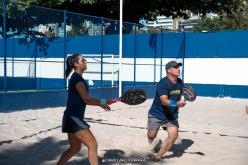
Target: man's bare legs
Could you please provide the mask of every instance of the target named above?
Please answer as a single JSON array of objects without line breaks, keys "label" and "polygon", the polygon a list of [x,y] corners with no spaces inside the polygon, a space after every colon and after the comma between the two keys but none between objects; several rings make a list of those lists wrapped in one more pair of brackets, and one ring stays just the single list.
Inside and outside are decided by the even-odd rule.
[{"label": "man's bare legs", "polygon": [[157,136],[158,130],[156,129],[149,129],[147,133],[148,141],[150,144],[151,144],[156,137]]},{"label": "man's bare legs", "polygon": [[155,154],[155,161],[159,161],[167,151],[169,151],[176,140],[178,136],[178,128],[176,127],[167,127],[168,136],[164,143],[162,144],[160,149],[158,153],[157,154],[156,156]]},{"label": "man's bare legs", "polygon": [[150,129],[152,130],[148,130],[147,134],[149,146],[149,150],[155,153],[156,152],[158,152],[162,143],[161,139],[156,138],[158,130],[154,129]]}]

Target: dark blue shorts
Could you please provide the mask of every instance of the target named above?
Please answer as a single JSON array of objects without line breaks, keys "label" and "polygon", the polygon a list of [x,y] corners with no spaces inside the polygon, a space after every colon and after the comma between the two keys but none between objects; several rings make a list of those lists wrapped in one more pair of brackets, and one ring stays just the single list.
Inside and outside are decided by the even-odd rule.
[{"label": "dark blue shorts", "polygon": [[74,116],[65,116],[64,114],[63,118],[62,127],[62,132],[65,133],[75,133],[83,129],[89,128],[91,126],[82,119]]}]

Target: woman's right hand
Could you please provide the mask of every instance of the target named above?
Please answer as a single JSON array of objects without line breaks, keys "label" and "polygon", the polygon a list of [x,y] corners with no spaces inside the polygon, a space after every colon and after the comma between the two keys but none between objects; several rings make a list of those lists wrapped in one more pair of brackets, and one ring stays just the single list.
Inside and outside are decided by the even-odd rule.
[{"label": "woman's right hand", "polygon": [[108,101],[107,99],[107,105],[111,105],[112,104],[117,102],[113,101],[113,99],[109,99]]},{"label": "woman's right hand", "polygon": [[100,105],[100,107],[104,109],[106,111],[110,111],[111,109],[109,105],[105,104],[106,105]]}]

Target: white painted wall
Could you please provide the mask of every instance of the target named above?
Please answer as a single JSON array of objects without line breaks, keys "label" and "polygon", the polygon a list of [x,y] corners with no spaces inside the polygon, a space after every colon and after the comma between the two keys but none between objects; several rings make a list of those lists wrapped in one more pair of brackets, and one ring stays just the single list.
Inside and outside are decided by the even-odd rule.
[{"label": "white painted wall", "polygon": [[[248,85],[248,76],[246,72],[248,71],[248,58],[188,58],[184,60],[184,83],[211,84],[241,85]],[[50,58],[48,59],[37,59],[37,70],[36,77],[47,78],[63,78],[64,72],[64,67],[63,58]],[[154,82],[154,58],[140,58],[136,60],[136,82]],[[14,66],[8,58],[7,69],[7,75],[10,76],[14,75],[14,77],[25,77],[32,72],[34,67],[34,63],[22,62],[14,62]],[[109,56],[103,58],[104,63],[103,68],[104,75],[103,76],[103,80],[111,80],[118,81],[118,72],[119,68],[118,61],[118,57],[115,57],[114,60]],[[87,71],[84,74],[84,78],[90,80],[100,80],[101,78],[100,71],[101,73],[101,66],[100,61],[102,60],[98,57],[87,57],[88,67]],[[123,81],[134,81],[134,58],[123,58]],[[160,79],[160,59],[156,59],[156,77],[155,82],[158,82]],[[166,75],[164,67],[167,62],[171,60],[177,60],[178,62],[182,62],[182,59],[167,59],[162,59],[163,68],[162,66],[162,78]],[[3,76],[3,60],[1,60],[0,65],[0,75]],[[111,64],[113,60],[115,64]],[[57,61],[55,62],[50,62],[48,61]]]},{"label": "white painted wall", "polygon": [[184,73],[185,73],[184,77],[185,77],[184,81],[187,83],[208,84],[216,84],[237,85],[248,85],[248,73],[247,75],[248,67],[248,58],[231,58],[233,59],[227,58],[192,58],[188,59],[185,59],[185,66]]}]

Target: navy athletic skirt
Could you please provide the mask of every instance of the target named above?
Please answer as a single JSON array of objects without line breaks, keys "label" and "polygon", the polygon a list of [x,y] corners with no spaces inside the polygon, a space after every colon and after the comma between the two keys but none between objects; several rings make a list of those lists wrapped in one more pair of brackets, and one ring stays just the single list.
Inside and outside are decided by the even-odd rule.
[{"label": "navy athletic skirt", "polygon": [[74,116],[65,116],[64,114],[63,118],[62,127],[62,132],[65,133],[75,133],[80,130],[85,129],[90,127],[91,126],[82,119]]}]

